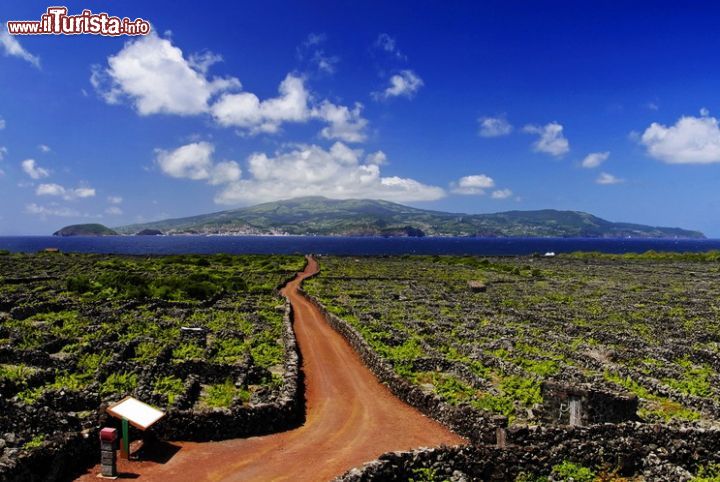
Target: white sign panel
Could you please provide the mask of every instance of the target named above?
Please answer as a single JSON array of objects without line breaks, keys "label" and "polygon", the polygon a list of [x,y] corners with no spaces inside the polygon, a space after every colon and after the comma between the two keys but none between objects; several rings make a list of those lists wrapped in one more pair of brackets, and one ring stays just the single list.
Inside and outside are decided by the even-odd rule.
[{"label": "white sign panel", "polygon": [[107,408],[107,412],[114,417],[122,419],[123,418],[127,419],[130,424],[142,430],[146,430],[166,414],[165,413],[132,397],[127,397],[116,404]]}]

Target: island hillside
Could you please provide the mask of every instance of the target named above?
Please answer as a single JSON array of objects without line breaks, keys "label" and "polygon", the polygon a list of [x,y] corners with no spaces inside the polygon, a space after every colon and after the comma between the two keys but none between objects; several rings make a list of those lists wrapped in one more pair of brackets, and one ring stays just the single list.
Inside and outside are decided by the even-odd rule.
[{"label": "island hillside", "polygon": [[118,235],[117,232],[101,224],[78,224],[64,227],[54,233],[53,236],[61,236],[65,237],[70,236],[99,236]]},{"label": "island hillside", "polygon": [[485,214],[462,214],[420,209],[386,201],[359,199],[336,200],[319,197],[303,197],[196,216],[164,220],[115,228],[120,234],[135,234],[149,229],[158,230],[166,234],[275,234],[353,236],[466,236],[491,237],[582,237],[605,238],[631,237],[638,238],[704,238],[703,233],[679,228],[655,227],[638,224],[611,222],[587,213],[575,211],[561,211],[549,209],[532,211],[513,211]]}]

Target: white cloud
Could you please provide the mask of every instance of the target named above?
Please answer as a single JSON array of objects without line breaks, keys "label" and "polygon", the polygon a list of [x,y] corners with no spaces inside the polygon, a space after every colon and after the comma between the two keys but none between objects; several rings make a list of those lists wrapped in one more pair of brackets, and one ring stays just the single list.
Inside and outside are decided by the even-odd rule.
[{"label": "white cloud", "polygon": [[188,58],[188,64],[192,69],[205,75],[211,66],[215,64],[223,61],[222,56],[207,50],[202,52],[190,54]]},{"label": "white cloud", "polygon": [[493,191],[491,195],[492,198],[498,200],[506,199],[512,196],[513,192],[509,189],[505,188],[507,189],[502,189]]},{"label": "white cloud", "polygon": [[365,139],[364,130],[368,121],[361,116],[362,105],[357,102],[353,108],[334,104],[329,101],[315,102],[301,77],[290,72],[280,84],[278,96],[263,100],[251,92],[231,92],[242,87],[237,78],[208,78],[207,71],[211,65],[221,60],[220,56],[208,51],[185,58],[182,51],[167,39],[159,37],[154,33],[145,37],[127,42],[121,51],[108,58],[108,67],[93,66],[90,81],[106,102],[113,104],[129,98],[140,115],[164,114],[191,115],[210,114],[220,126],[239,128],[253,134],[278,132],[283,123],[304,123],[315,119],[329,124],[320,133],[321,137],[359,143]]},{"label": "white cloud", "polygon": [[2,161],[7,153],[8,151],[6,147],[2,146],[0,146],[0,161]]},{"label": "white cloud", "polygon": [[553,156],[559,157],[565,154],[569,151],[569,143],[563,134],[563,126],[556,122],[551,122],[544,126],[526,125],[523,129],[525,133],[537,134],[540,138],[532,145],[535,151],[549,154]]},{"label": "white cloud", "polygon": [[618,184],[624,182],[624,179],[621,179],[611,174],[602,171],[596,179],[596,183],[602,185],[609,185]]},{"label": "white cloud", "polygon": [[4,28],[0,28],[0,44],[3,48],[6,56],[14,56],[22,59],[32,64],[37,68],[40,68],[40,59],[23,48],[15,36],[10,35]]},{"label": "white cloud", "polygon": [[6,121],[1,117],[0,118],[0,130],[1,130],[5,129],[6,125]]},{"label": "white cloud", "polygon": [[610,153],[607,151],[603,152],[589,153],[583,160],[582,163],[582,167],[587,168],[595,168],[599,166],[608,159]]},{"label": "white cloud", "polygon": [[485,190],[495,187],[495,181],[490,177],[481,173],[480,175],[471,175],[462,177],[455,183],[451,183],[452,192],[456,194],[469,195],[481,195],[485,194]]},{"label": "white cloud", "polygon": [[60,196],[65,193],[65,189],[61,186],[57,184],[40,184],[36,190],[36,195],[43,196],[41,195]]},{"label": "white cloud", "polygon": [[238,181],[241,177],[242,171],[239,165],[234,161],[224,161],[216,164],[211,173],[209,184],[218,185]]},{"label": "white cloud", "polygon": [[653,123],[640,135],[640,143],[645,146],[650,156],[670,164],[707,164],[720,162],[720,129],[717,118],[709,116],[707,110],[703,109],[700,117],[682,116],[672,127],[657,123]]},{"label": "white cloud", "polygon": [[375,92],[372,94],[375,99],[387,99],[401,96],[409,98],[413,97],[415,94],[424,84],[423,80],[411,70],[403,70],[399,73],[394,75],[389,79],[390,84],[383,92]]},{"label": "white cloud", "polygon": [[253,132],[277,132],[282,122],[302,122],[307,120],[310,114],[308,103],[309,93],[305,88],[303,79],[292,74],[288,74],[279,87],[280,96],[262,101],[254,94],[246,92],[234,94],[224,94],[212,107],[212,114],[214,118],[220,125],[245,128]]},{"label": "white cloud", "polygon": [[51,151],[51,148],[48,146],[44,144],[39,144],[38,147],[39,150],[44,153],[47,153]]},{"label": "white cloud", "polygon": [[339,57],[327,54],[321,46],[327,41],[327,34],[322,34],[310,33],[297,49],[297,56],[299,60],[307,62],[314,68],[321,73],[327,74],[331,74],[335,73],[337,63],[339,63]]},{"label": "white cloud", "polygon": [[117,204],[122,204],[123,200],[123,198],[119,196],[108,196],[107,200],[108,200],[109,203],[119,205]]},{"label": "white cloud", "polygon": [[382,151],[376,151],[376,152],[368,154],[366,158],[366,162],[370,164],[381,165],[385,164],[387,162],[387,158],[386,154]]},{"label": "white cloud", "polygon": [[392,37],[386,33],[380,33],[374,43],[374,45],[376,48],[389,54],[399,59],[406,59],[405,55],[398,49],[396,40]]},{"label": "white cloud", "polygon": [[439,199],[445,195],[443,188],[427,185],[413,179],[394,176],[382,177],[378,161],[385,161],[384,154],[375,153],[364,158],[362,149],[353,149],[340,142],[336,142],[328,151],[317,145],[297,145],[287,150],[276,153],[274,157],[263,153],[255,153],[248,158],[250,178],[231,183],[216,196],[215,202],[225,204],[252,203],[312,195],[320,195],[332,198],[372,198],[396,201],[422,201]]},{"label": "white cloud", "polygon": [[57,206],[43,206],[35,203],[31,203],[25,206],[26,212],[30,214],[39,215],[43,217],[51,216],[60,217],[79,217],[81,214],[76,210],[67,207]]},{"label": "white cloud", "polygon": [[24,172],[33,179],[36,180],[50,176],[50,171],[41,167],[37,165],[35,159],[27,159],[21,162],[21,166]]},{"label": "white cloud", "polygon": [[52,183],[40,184],[36,189],[36,195],[41,196],[59,196],[66,200],[72,200],[82,198],[94,197],[97,194],[94,188],[82,186],[77,188],[66,188],[58,184]]},{"label": "white cloud", "polygon": [[245,92],[234,94],[224,94],[212,107],[212,115],[219,124],[228,127],[237,127],[248,130],[252,135],[259,132],[272,133],[277,132],[282,124],[286,122],[302,123],[312,119],[317,119],[329,124],[319,132],[322,137],[329,139],[338,139],[347,142],[362,142],[367,138],[364,132],[368,121],[361,116],[363,105],[357,102],[353,109],[326,100],[313,107],[309,106],[310,96],[302,78],[289,73],[279,86],[279,96],[261,101],[255,94]]},{"label": "white cloud", "polygon": [[111,206],[105,209],[105,213],[111,215],[122,215],[123,213],[122,209],[116,206]]},{"label": "white cloud", "polygon": [[170,151],[157,148],[155,161],[165,175],[176,178],[185,178],[193,180],[206,180],[212,185],[222,184],[239,180],[241,176],[241,169],[235,161],[226,161],[215,164],[213,158],[214,146],[210,143],[204,141],[187,144]]},{"label": "white cloud", "polygon": [[482,137],[498,137],[510,134],[514,127],[503,117],[482,117],[478,119],[479,125],[479,135]]},{"label": "white cloud", "polygon": [[194,180],[209,179],[212,168],[212,155],[214,151],[214,146],[207,142],[197,142],[185,145],[171,151],[168,151],[160,149],[156,150],[156,162],[164,173],[169,176],[177,178],[186,178]]},{"label": "white cloud", "polygon": [[68,190],[68,194],[66,194],[66,199],[70,199],[79,198],[84,198],[93,197],[97,194],[94,188],[86,187],[79,187],[77,188]]},{"label": "white cloud", "polygon": [[312,110],[312,115],[330,124],[321,130],[320,135],[327,139],[338,139],[347,142],[363,142],[366,138],[365,129],[367,125],[368,121],[361,116],[363,105],[357,102],[353,109],[343,106],[334,104],[328,101],[324,101],[316,108]]},{"label": "white cloud", "polygon": [[109,104],[119,103],[124,96],[131,100],[140,115],[146,115],[162,113],[184,115],[192,115],[207,112],[211,98],[220,92],[240,87],[240,82],[235,78],[207,78],[206,71],[210,65],[218,60],[218,56],[208,52],[194,56],[186,61],[182,51],[168,40],[152,33],[139,39],[127,42],[119,53],[108,58],[108,67],[93,66],[91,82],[96,89]]}]

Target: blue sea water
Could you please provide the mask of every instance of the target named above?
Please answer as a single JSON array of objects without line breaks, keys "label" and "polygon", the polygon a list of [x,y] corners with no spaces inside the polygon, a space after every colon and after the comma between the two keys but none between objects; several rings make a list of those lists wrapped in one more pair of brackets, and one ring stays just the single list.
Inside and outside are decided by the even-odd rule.
[{"label": "blue sea water", "polygon": [[49,247],[58,248],[63,252],[133,254],[205,254],[218,253],[241,254],[287,254],[304,253],[350,255],[435,254],[508,255],[523,255],[549,252],[598,251],[608,253],[644,252],[649,250],[683,252],[699,252],[711,250],[720,250],[720,239],[707,240],[650,239],[542,238],[461,238],[455,237],[435,238],[323,237],[299,236],[130,236],[84,237],[19,236],[15,237],[0,237],[0,249],[16,252],[35,252]]}]

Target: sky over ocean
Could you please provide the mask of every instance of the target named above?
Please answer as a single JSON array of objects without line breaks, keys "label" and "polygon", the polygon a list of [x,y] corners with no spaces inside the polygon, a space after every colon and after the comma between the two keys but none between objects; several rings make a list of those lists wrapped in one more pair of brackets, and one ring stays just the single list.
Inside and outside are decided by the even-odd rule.
[{"label": "sky over ocean", "polygon": [[680,5],[669,2],[401,2],[266,2],[122,1],[65,2],[71,15],[84,10],[149,21],[153,29],[148,36],[46,35],[8,35],[6,21],[39,19],[51,4],[35,1],[6,0],[0,8],[0,235],[49,234],[66,224],[96,222],[111,226],[204,213],[303,195],[385,199],[424,208],[473,213],[551,208],[585,211],[610,220],[695,229],[720,238],[716,214],[720,207],[720,104],[717,97],[720,5],[708,1]]}]

